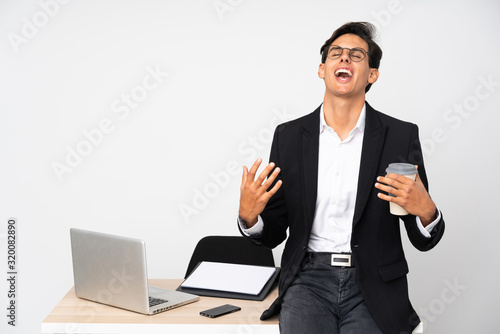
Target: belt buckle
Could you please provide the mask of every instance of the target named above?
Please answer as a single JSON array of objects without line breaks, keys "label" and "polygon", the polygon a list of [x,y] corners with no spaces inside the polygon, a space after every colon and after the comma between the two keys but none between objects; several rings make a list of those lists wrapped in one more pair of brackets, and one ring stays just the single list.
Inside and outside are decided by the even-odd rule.
[{"label": "belt buckle", "polygon": [[351,266],[351,255],[349,254],[332,254],[331,257],[331,266]]}]

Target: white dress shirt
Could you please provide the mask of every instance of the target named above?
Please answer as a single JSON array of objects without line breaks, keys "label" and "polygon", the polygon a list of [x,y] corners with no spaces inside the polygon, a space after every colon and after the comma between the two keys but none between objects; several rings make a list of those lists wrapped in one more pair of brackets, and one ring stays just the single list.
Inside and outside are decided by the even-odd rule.
[{"label": "white dress shirt", "polygon": [[360,164],[362,145],[364,133],[366,114],[366,106],[363,107],[355,127],[350,132],[348,137],[341,141],[334,129],[327,125],[324,116],[323,106],[321,106],[320,115],[318,177],[317,198],[311,235],[308,246],[308,251],[319,252],[326,252],[347,253],[351,252],[350,243]]},{"label": "white dress shirt", "polygon": [[[363,138],[364,134],[366,114],[366,108],[364,104],[356,125],[351,131],[348,137],[342,141],[334,130],[326,124],[323,108],[321,105],[320,116],[318,178],[317,196],[314,219],[307,251],[317,252],[351,253],[350,244],[360,165]],[[244,234],[250,236],[262,233],[264,222],[259,215],[258,222],[253,227],[247,228],[245,222],[240,219],[238,221]],[[441,215],[438,209],[438,218],[427,226],[423,226],[419,218],[416,219],[418,228],[424,236],[430,237],[430,232],[440,219]]]}]

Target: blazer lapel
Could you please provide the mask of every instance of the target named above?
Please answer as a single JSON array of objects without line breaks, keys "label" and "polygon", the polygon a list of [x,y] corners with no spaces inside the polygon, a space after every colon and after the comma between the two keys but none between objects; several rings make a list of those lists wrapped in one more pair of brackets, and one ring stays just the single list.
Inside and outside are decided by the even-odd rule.
[{"label": "blazer lapel", "polygon": [[[301,166],[300,170],[301,186],[304,191],[303,204],[306,209],[304,213],[304,220],[309,227],[312,227],[316,203],[317,193],[318,171],[319,145],[319,126],[320,106],[314,112],[304,119],[302,126],[302,134],[299,151],[301,156],[300,159]],[[310,231],[312,229],[308,228],[306,230]]]},{"label": "blazer lapel", "polygon": [[353,220],[353,228],[360,219],[370,194],[374,190],[374,186],[376,179],[378,167],[384,143],[386,128],[380,121],[376,111],[366,102],[366,119],[360,166],[354,215]]}]

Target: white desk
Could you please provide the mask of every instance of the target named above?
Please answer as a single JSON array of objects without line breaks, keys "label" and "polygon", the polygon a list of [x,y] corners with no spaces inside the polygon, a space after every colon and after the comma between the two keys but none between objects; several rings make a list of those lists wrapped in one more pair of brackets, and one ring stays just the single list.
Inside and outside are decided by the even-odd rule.
[{"label": "white desk", "polygon": [[[154,315],[144,315],[77,298],[73,287],[50,313],[41,324],[41,333],[84,333],[129,334],[146,333],[150,334],[179,333],[228,334],[232,333],[243,334],[279,334],[277,315],[266,321],[260,321],[260,316],[270,305],[278,295],[277,288],[263,301],[253,301],[205,297],[201,296],[199,301],[174,309]],[[241,311],[213,319],[201,316],[198,312],[227,303],[236,305],[241,307]],[[164,280],[150,280],[150,285],[166,289],[175,290],[183,280]],[[423,333],[423,327],[421,323],[412,333]]]}]

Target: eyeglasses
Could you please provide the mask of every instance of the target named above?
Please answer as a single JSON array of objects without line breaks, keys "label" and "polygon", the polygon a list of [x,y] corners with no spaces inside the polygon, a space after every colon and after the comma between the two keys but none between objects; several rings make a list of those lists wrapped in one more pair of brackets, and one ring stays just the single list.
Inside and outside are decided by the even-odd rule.
[{"label": "eyeglasses", "polygon": [[332,46],[328,53],[327,57],[333,60],[337,59],[342,56],[343,52],[345,49],[349,50],[349,58],[354,62],[359,62],[363,60],[366,56],[368,52],[361,48],[343,48],[339,46],[333,45],[335,46]]}]

